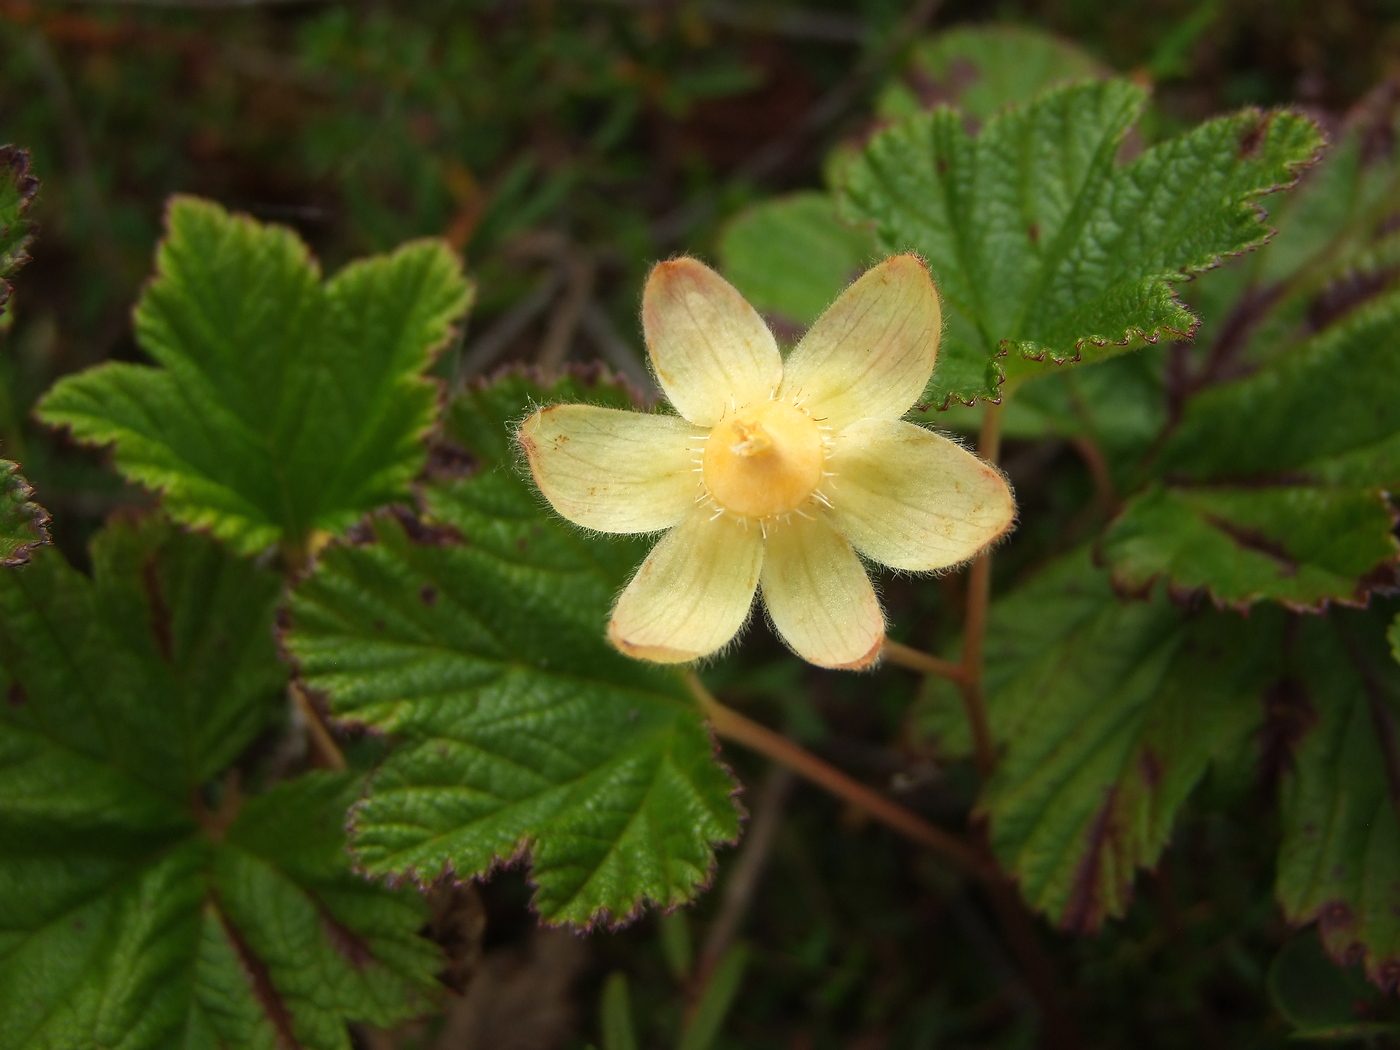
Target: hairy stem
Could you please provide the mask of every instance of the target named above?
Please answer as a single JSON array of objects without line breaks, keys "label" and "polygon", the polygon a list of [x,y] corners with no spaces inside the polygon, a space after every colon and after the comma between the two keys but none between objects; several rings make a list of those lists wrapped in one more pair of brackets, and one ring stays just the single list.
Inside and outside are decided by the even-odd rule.
[{"label": "hairy stem", "polygon": [[964,678],[963,668],[961,664],[946,660],[891,640],[886,640],[883,647],[883,656],[889,662],[921,673],[939,675],[961,684]]},{"label": "hairy stem", "polygon": [[780,734],[747,718],[718,701],[694,673],[686,674],[687,685],[719,736],[751,748],[862,810],[902,834],[934,850],[962,870],[980,879],[999,878],[972,848],[950,833],[939,828],[832,766]]}]

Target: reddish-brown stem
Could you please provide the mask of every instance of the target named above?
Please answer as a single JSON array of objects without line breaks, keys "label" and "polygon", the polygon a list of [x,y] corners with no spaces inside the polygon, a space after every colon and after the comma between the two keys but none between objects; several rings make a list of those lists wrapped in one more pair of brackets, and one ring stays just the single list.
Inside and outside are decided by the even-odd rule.
[{"label": "reddish-brown stem", "polygon": [[306,724],[313,752],[319,765],[325,768],[340,771],[347,769],[347,762],[316,707],[306,692],[299,684],[294,682],[290,687],[294,703]]},{"label": "reddish-brown stem", "polygon": [[996,879],[1001,877],[992,871],[972,847],[825,762],[782,735],[745,717],[717,700],[692,671],[685,677],[690,690],[720,737],[739,743],[790,769],[904,835],[934,850],[964,871],[980,879]]},{"label": "reddish-brown stem", "polygon": [[886,639],[883,648],[883,657],[891,663],[925,674],[932,674],[947,678],[959,684],[963,683],[964,675],[961,664],[946,660],[902,644]]},{"label": "reddish-brown stem", "polygon": [[1089,470],[1095,487],[1095,498],[1102,511],[1112,513],[1117,505],[1116,491],[1107,460],[1097,442],[1087,435],[1081,435],[1073,439],[1073,443]]},{"label": "reddish-brown stem", "polygon": [[945,831],[841,772],[781,735],[749,719],[719,702],[692,671],[685,677],[690,690],[720,736],[751,748],[853,805],[903,835],[930,848],[981,883],[1024,970],[1027,983],[1040,1006],[1047,1027],[1047,1046],[1070,1047],[1078,1043],[1055,983],[1052,965],[1042,949],[1031,918],[1020,904],[1015,888],[989,855]]}]

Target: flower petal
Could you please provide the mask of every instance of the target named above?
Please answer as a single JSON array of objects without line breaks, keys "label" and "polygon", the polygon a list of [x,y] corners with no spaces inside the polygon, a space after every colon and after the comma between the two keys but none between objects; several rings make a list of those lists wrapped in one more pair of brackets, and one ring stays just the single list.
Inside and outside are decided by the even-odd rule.
[{"label": "flower petal", "polygon": [[658,264],[650,275],[643,296],[643,325],[646,344],[659,382],[670,401],[683,417],[703,426],[713,426],[730,409],[768,398],[782,380],[783,363],[775,341],[764,321],[735,288],[707,266],[689,257]]},{"label": "flower petal", "polygon": [[761,580],[765,604],[778,633],[804,660],[823,667],[850,669],[866,668],[878,658],[885,636],[883,613],[863,565],[848,543],[825,516],[810,518],[797,517],[769,529]]},{"label": "flower petal", "polygon": [[787,358],[780,396],[799,398],[810,412],[837,428],[866,417],[898,418],[911,408],[923,393],[932,374],[941,331],[941,313],[936,289],[922,262],[914,254],[892,257],[864,273],[823,313]]},{"label": "flower petal", "polygon": [[728,515],[711,520],[711,510],[698,508],[660,540],[619,597],[608,630],[608,638],[622,653],[661,663],[687,662],[710,654],[725,646],[737,633],[748,617],[763,561],[763,545],[759,529]]},{"label": "flower petal", "polygon": [[560,515],[584,527],[611,533],[641,533],[661,530],[677,524],[693,506],[700,484],[696,468],[697,427],[677,417],[636,413],[588,405],[564,404],[538,411],[519,428],[517,437],[528,458],[535,479],[541,491]]},{"label": "flower petal", "polygon": [[890,567],[914,571],[929,571],[965,562],[1007,531],[1015,520],[1015,501],[1000,472],[947,438],[909,422],[889,419],[863,419],[837,433],[826,468],[836,476],[828,481],[836,524],[863,554]]}]

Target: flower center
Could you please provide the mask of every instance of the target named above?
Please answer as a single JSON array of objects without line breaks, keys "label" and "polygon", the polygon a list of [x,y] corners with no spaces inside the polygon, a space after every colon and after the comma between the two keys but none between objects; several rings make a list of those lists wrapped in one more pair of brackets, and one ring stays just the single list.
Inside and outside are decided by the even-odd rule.
[{"label": "flower center", "polygon": [[817,423],[803,410],[786,401],[775,400],[747,406],[713,427],[703,451],[703,478],[711,496],[720,507],[739,516],[759,519],[792,512],[812,495],[821,481],[825,449]]}]

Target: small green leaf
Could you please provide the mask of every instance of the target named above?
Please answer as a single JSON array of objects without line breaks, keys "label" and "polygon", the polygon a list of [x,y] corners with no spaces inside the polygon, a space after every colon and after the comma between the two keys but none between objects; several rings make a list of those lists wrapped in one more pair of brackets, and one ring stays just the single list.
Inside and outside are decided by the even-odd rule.
[{"label": "small green leaf", "polygon": [[1028,102],[1047,88],[1071,81],[1107,76],[1107,68],[1074,43],[1028,26],[986,24],[956,27],[917,44],[907,70],[883,89],[876,102],[876,115],[885,120],[899,119],[940,104],[952,105],[972,117],[982,121],[1010,105]]},{"label": "small green leaf", "polygon": [[1317,922],[1322,942],[1334,959],[1348,963],[1361,962],[1370,980],[1390,991],[1400,983],[1400,762],[1400,670],[1388,657],[1383,622],[1376,614],[1338,610],[1325,618],[1303,617],[1289,645],[1285,679],[1310,727],[1297,748],[1282,791],[1283,837],[1278,859],[1277,894],[1286,916],[1295,924]]},{"label": "small green leaf", "polygon": [[1138,868],[1154,866],[1169,840],[1175,816],[1214,758],[1242,749],[1262,716],[1257,699],[1264,672],[1277,657],[1278,621],[1273,617],[1242,618],[1210,612],[1191,617],[1158,595],[1151,600],[1126,602],[1115,594],[1108,577],[1083,551],[1063,558],[992,607],[987,640],[987,701],[994,737],[1005,751],[978,807],[989,819],[993,848],[1029,903],[1065,928],[1087,933],[1126,909]]},{"label": "small green leaf", "polygon": [[272,643],[271,622],[281,581],[230,557],[209,540],[149,519],[111,525],[94,543],[92,580],[71,569],[53,547],[36,551],[31,564],[0,576],[0,808],[0,1045],[17,1050],[89,1050],[96,1046],[146,1050],[176,1046],[298,1046],[313,1050],[351,1050],[347,1019],[387,1025],[424,1009],[439,960],[435,947],[415,935],[425,915],[416,897],[369,884],[350,870],[342,828],[345,808],[361,790],[354,776],[312,774],[242,802],[235,784],[210,782],[273,718],[287,678]]},{"label": "small green leaf", "polygon": [[351,265],[324,284],[304,245],[289,230],[230,215],[210,202],[176,197],[169,207],[167,236],[159,247],[156,276],[136,310],[137,339],[158,366],[109,363],[60,381],[39,404],[38,416],[51,425],[68,427],[84,443],[115,445],[115,465],[127,477],[160,492],[171,515],[251,554],[281,540],[303,545],[314,529],[341,531],[373,507],[406,497],[408,483],[423,465],[422,438],[435,420],[436,387],[423,375],[470,301],[470,288],[453,253],[441,242],[424,241]]},{"label": "small green leaf", "polygon": [[0,147],[0,313],[8,301],[12,289],[8,279],[29,260],[28,247],[33,238],[36,224],[27,217],[27,211],[39,188],[39,181],[30,174],[30,156],[27,151],[11,146]]},{"label": "small green leaf", "polygon": [[1000,383],[1043,372],[1053,364],[1100,360],[1144,340],[1190,335],[1197,321],[1175,296],[1174,284],[1227,256],[1258,246],[1269,235],[1255,200],[1291,182],[1320,149],[1321,134],[1312,122],[1294,112],[1245,110],[1148,149],[1122,167],[1115,160],[1145,102],[1144,91],[1121,80],[1061,88],[990,118],[975,139],[951,108],[912,116],[874,137],[858,158],[843,166],[839,198],[846,218],[873,223],[881,250],[919,252],[930,265],[945,306],[946,327],[937,368],[925,399],[935,404],[998,398]]},{"label": "small green leaf", "polygon": [[1362,602],[1369,589],[1388,579],[1400,549],[1392,534],[1394,516],[1385,494],[1400,485],[1400,376],[1377,349],[1400,341],[1400,295],[1393,294],[1362,309],[1244,379],[1211,388],[1191,401],[1162,455],[1159,471],[1175,483],[1152,486],[1131,500],[1105,536],[1103,549],[1121,586],[1140,590],[1161,576],[1178,590],[1206,589],[1218,602],[1244,606],[1266,598],[1299,608],[1316,608],[1329,601]]},{"label": "small green leaf", "polygon": [[[372,521],[372,544],[327,548],[318,569],[293,591],[286,644],[308,686],[325,693],[336,716],[398,735],[402,741],[375,775],[352,820],[354,851],[368,872],[430,879],[445,871],[473,877],[528,851],[537,888],[535,906],[547,922],[580,924],[629,919],[647,901],[670,907],[690,899],[711,875],[714,846],[739,834],[731,779],[715,761],[711,736],[674,672],[623,657],[603,641],[612,596],[642,551],[636,544],[587,537],[547,512],[509,459],[476,475],[424,486],[425,522],[382,516]],[[517,376],[498,389],[477,389],[450,412],[458,434],[495,430],[501,417],[518,419],[557,392],[529,386]]]},{"label": "small green leaf", "polygon": [[50,519],[43,508],[29,499],[34,491],[19,473],[18,465],[0,458],[0,567],[24,564],[29,560],[31,549],[49,543],[47,528]]},{"label": "small green leaf", "polygon": [[827,193],[805,192],[765,201],[739,214],[726,225],[720,237],[719,254],[723,273],[757,309],[800,331],[810,325],[877,255],[870,232],[843,224],[836,214],[835,203]]}]

